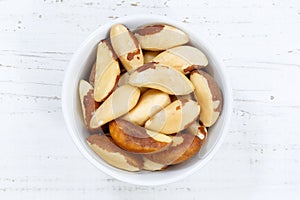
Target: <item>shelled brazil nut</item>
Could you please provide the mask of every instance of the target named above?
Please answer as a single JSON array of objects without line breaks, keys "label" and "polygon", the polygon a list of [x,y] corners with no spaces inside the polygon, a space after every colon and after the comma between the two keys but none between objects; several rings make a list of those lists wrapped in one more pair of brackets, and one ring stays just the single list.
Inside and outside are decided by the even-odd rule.
[{"label": "shelled brazil nut", "polygon": [[138,88],[128,85],[123,85],[115,90],[100,106],[95,112],[90,121],[90,127],[93,128],[97,128],[103,125],[108,122],[113,120],[125,114],[131,110],[137,103],[140,95],[140,91]]},{"label": "shelled brazil nut", "polygon": [[94,85],[95,79],[96,67],[96,63],[94,63],[91,70],[89,77],[89,82],[93,87]]},{"label": "shelled brazil nut", "polygon": [[223,102],[221,90],[213,77],[203,70],[209,69],[208,60],[204,53],[199,49],[188,44],[189,36],[178,28],[163,24],[153,24],[141,26],[135,30],[131,30],[122,24],[112,25],[108,38],[104,38],[98,43],[96,60],[87,77],[89,81],[81,80],[79,84],[79,96],[82,108],[83,121],[91,135],[87,137],[87,142],[91,149],[101,158],[109,164],[117,168],[129,171],[137,171],[144,170],[153,171],[168,170],[171,166],[185,162],[195,156],[209,135],[209,129],[217,120],[221,112]]},{"label": "shelled brazil nut", "polygon": [[222,94],[220,89],[217,83],[213,78],[212,76],[205,72],[200,70],[194,70],[191,75],[190,78],[195,87],[195,94],[198,102],[202,109],[201,108],[200,117],[200,121],[207,127],[209,127],[213,125],[216,121],[217,120],[222,109],[222,102],[223,104]]},{"label": "shelled brazil nut", "polygon": [[163,24],[152,24],[154,25],[149,25],[140,27],[136,29],[135,34],[135,36],[138,40],[142,48],[142,49],[156,51],[163,50],[188,43],[189,39],[188,35],[182,31],[175,27],[169,25]]},{"label": "shelled brazil nut", "polygon": [[200,106],[195,101],[187,99],[181,99],[173,102],[167,106],[162,110],[154,115],[145,123],[145,127],[148,129],[166,134],[172,134],[180,131],[186,128],[198,118],[200,111]]},{"label": "shelled brazil nut", "polygon": [[134,36],[133,34],[128,28],[121,24],[117,24],[113,26],[112,27],[110,33],[110,37],[113,48],[126,70],[130,72],[132,70],[140,66],[144,63],[142,50],[141,49],[140,45],[137,40]]},{"label": "shelled brazil nut", "polygon": [[100,157],[108,163],[118,168],[123,169],[129,171],[138,171],[142,169],[143,165],[143,161],[141,156],[139,155],[130,153],[124,150],[115,144],[113,140],[109,136],[102,134],[101,135],[97,134],[93,134],[87,138],[87,142],[91,149],[95,151]]},{"label": "shelled brazil nut", "polygon": [[97,50],[97,55],[95,67],[94,89],[94,97],[96,101],[100,102],[102,101],[110,95],[116,85],[117,84],[120,73],[119,63],[118,62],[117,57],[114,52],[112,48],[109,40],[102,40],[99,44]]},{"label": "shelled brazil nut", "polygon": [[[126,72],[122,74],[119,79],[117,85],[119,87],[123,85],[129,84],[129,79],[130,75],[129,72]],[[141,93],[143,93],[149,88],[144,87],[139,87]]]},{"label": "shelled brazil nut", "polygon": [[201,69],[207,66],[208,62],[207,58],[203,52],[196,48],[191,46],[179,46],[169,49],[168,49],[157,55],[157,56],[151,61],[161,63],[159,64],[170,66],[186,74],[195,69]]},{"label": "shelled brazil nut", "polygon": [[198,137],[192,134],[184,133],[186,134],[180,133],[175,136],[171,136],[173,141],[170,147],[163,151],[156,153],[154,153],[145,155],[143,156],[154,163],[159,164],[163,166],[178,164],[183,162],[189,159],[195,155],[199,150],[200,149],[204,139],[202,140]]},{"label": "shelled brazil nut", "polygon": [[161,65],[157,63],[151,62],[153,63],[148,63],[136,69],[129,77],[129,84],[133,85],[137,87],[146,87],[160,90],[166,93],[176,95],[183,95],[188,94],[194,91],[194,87],[188,78],[178,71],[168,66]]},{"label": "shelled brazil nut", "polygon": [[152,131],[134,124],[122,119],[118,119],[110,122],[109,127],[110,133],[115,142],[121,147],[131,152],[138,153],[148,153],[161,151],[166,148],[171,144],[172,140],[169,136],[162,134],[158,132]]},{"label": "shelled brazil nut", "polygon": [[133,123],[141,126],[144,125],[147,120],[152,116],[161,110],[166,106],[171,103],[169,95],[161,91],[153,89],[150,89],[143,94],[142,94],[138,103],[135,107],[124,116],[122,118]]},{"label": "shelled brazil nut", "polygon": [[94,90],[91,84],[84,80],[81,80],[79,84],[79,93],[82,111],[84,122],[86,125],[90,132],[97,132],[101,131],[101,127],[92,128],[90,125],[90,122],[92,117],[92,113],[93,113],[97,110],[100,105],[99,103],[95,101],[94,96]]}]

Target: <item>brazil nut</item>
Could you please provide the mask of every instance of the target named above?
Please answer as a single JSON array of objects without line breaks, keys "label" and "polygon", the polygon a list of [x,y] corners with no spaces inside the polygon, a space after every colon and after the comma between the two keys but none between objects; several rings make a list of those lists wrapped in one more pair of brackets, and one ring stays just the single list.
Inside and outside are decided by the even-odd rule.
[{"label": "brazil nut", "polygon": [[135,32],[135,36],[138,40],[140,44],[142,49],[156,51],[168,49],[177,46],[185,44],[189,42],[189,38],[187,34],[179,29],[169,25],[163,24],[152,24],[154,25],[149,25],[137,28]]},{"label": "brazil nut", "polygon": [[128,28],[121,24],[116,24],[111,27],[110,33],[110,37],[112,45],[113,48],[118,57],[127,71],[130,72],[131,70],[135,69],[140,66],[144,63],[142,50],[138,42],[138,41],[133,34]]}]

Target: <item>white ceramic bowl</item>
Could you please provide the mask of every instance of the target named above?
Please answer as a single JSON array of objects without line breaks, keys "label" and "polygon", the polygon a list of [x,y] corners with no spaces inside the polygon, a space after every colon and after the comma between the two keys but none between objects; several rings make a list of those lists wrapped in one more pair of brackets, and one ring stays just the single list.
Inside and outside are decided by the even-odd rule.
[{"label": "white ceramic bowl", "polygon": [[[62,98],[62,106],[64,117],[68,130],[76,145],[85,157],[101,171],[119,180],[130,183],[140,185],[158,185],[165,184],[177,181],[201,169],[212,157],[220,146],[227,131],[230,121],[232,109],[231,110],[232,98],[231,89],[221,60],[202,35],[194,31],[186,25],[161,16],[145,15],[140,15],[121,18],[108,23],[100,27],[91,34],[82,44],[73,56],[71,61],[66,71],[63,85]],[[87,146],[86,139],[89,134],[83,122],[78,92],[78,84],[80,79],[88,80],[90,69],[96,58],[96,48],[99,41],[109,36],[109,31],[111,26],[116,23],[120,23],[124,24],[132,30],[141,25],[155,23],[164,23],[172,25],[186,32],[190,38],[190,44],[202,50],[207,56],[209,61],[209,65],[206,69],[215,79],[218,83],[222,91],[224,101],[222,113],[214,126],[210,128],[208,138],[198,154],[188,161],[179,165],[170,168],[164,171],[156,172],[140,171],[142,172],[129,172],[115,168],[105,162],[98,156]]]}]

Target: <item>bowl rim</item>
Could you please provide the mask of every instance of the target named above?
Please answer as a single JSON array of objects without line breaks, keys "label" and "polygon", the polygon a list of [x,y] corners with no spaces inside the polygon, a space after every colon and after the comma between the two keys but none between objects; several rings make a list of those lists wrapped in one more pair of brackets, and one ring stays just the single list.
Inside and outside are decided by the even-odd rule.
[{"label": "bowl rim", "polygon": [[225,103],[227,107],[227,112],[223,112],[225,120],[222,127],[220,128],[222,132],[218,140],[208,153],[206,157],[203,159],[187,172],[167,179],[156,181],[151,182],[143,180],[133,180],[113,172],[105,167],[91,156],[82,145],[82,142],[76,134],[73,126],[71,120],[74,119],[74,111],[72,117],[68,113],[70,106],[68,106],[69,102],[68,90],[70,82],[69,80],[72,79],[74,72],[74,68],[77,64],[79,60],[79,56],[85,48],[89,47],[92,41],[102,29],[106,29],[110,28],[114,24],[119,23],[123,23],[125,24],[129,21],[134,21],[135,19],[144,20],[163,21],[163,23],[176,24],[180,24],[181,29],[187,30],[195,35],[194,31],[184,23],[169,18],[165,16],[155,15],[129,15],[131,16],[122,17],[111,21],[104,24],[100,26],[89,35],[81,44],[77,49],[73,55],[65,71],[62,92],[62,110],[65,123],[67,127],[68,132],[76,146],[86,159],[90,161],[95,167],[108,175],[117,179],[121,181],[137,185],[152,186],[162,185],[178,181],[194,173],[201,168],[210,161],[220,147],[223,142],[226,135],[228,131],[231,120],[232,108],[232,91],[228,76],[225,69],[222,60],[220,60],[219,54],[216,48],[213,48],[209,41],[205,36],[197,38],[200,42],[214,57],[214,61],[220,66],[218,70],[224,81],[223,86],[226,91],[226,99]]}]

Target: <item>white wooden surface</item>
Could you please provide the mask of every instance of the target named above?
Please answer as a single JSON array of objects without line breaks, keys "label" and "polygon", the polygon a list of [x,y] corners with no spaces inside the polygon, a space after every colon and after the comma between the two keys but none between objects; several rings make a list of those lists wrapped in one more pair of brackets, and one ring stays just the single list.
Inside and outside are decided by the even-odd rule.
[{"label": "white wooden surface", "polygon": [[[0,0],[0,120],[1,124],[0,155],[0,199],[122,199],[267,199],[300,199],[300,193],[300,24],[300,0],[224,0],[220,1],[212,0],[199,1],[163,0],[140,1],[128,0],[18,0]],[[230,76],[234,94],[234,108],[231,128],[221,148],[211,162],[198,172],[182,181],[172,184],[156,187],[141,187],[120,182],[100,172],[85,159],[76,148],[66,130],[61,112],[61,91],[64,72],[73,53],[82,41],[95,29],[104,23],[123,16],[144,13],[165,15],[186,23],[205,34],[220,52]]]}]

